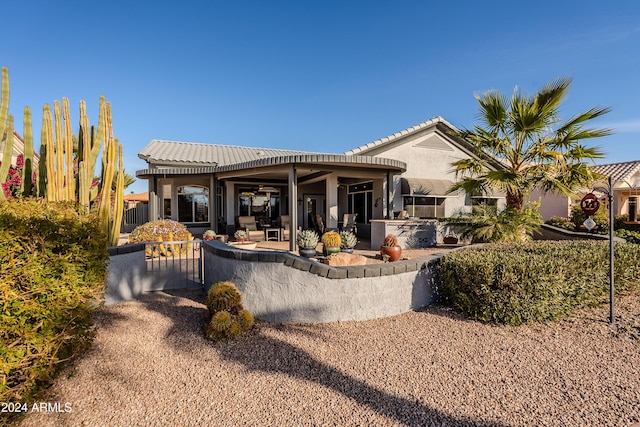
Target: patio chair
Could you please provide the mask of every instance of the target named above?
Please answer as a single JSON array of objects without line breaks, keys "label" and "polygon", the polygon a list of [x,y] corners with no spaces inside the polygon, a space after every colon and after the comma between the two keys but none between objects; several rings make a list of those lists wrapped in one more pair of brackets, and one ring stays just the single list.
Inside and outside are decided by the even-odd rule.
[{"label": "patio chair", "polygon": [[262,230],[258,230],[257,224],[255,216],[239,216],[238,219],[239,228],[244,229],[247,233],[248,237],[250,241],[259,241],[264,240],[264,233]]},{"label": "patio chair", "polygon": [[348,231],[354,233],[352,234],[357,234],[356,218],[358,214],[357,213],[353,214],[349,213],[347,213],[343,215],[343,222],[341,227],[341,231]]},{"label": "patio chair", "polygon": [[282,240],[289,240],[290,232],[290,222],[289,215],[281,215],[280,218],[280,226],[282,230]]},{"label": "patio chair", "polygon": [[320,236],[324,233],[325,229],[325,228],[322,215],[318,214],[316,214],[316,229],[317,231]]}]

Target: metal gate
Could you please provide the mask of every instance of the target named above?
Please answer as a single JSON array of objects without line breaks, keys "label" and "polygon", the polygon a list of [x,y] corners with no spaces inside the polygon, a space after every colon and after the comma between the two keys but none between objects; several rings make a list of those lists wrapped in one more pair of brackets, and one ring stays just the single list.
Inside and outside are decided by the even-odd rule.
[{"label": "metal gate", "polygon": [[202,288],[204,284],[204,261],[202,241],[196,239],[185,241],[168,241],[147,243],[145,249],[147,273],[153,280],[152,287],[155,290],[182,289],[187,288]]}]

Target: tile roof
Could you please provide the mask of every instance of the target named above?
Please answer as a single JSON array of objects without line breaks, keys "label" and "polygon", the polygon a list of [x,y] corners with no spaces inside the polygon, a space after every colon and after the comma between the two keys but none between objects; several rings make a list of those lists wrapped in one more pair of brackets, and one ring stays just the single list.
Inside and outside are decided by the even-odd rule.
[{"label": "tile roof", "polygon": [[126,202],[148,202],[149,200],[149,193],[147,192],[144,192],[140,193],[135,193],[125,194],[123,197],[123,201]]},{"label": "tile roof", "polygon": [[629,182],[634,174],[640,170],[640,160],[616,163],[597,165],[591,167],[598,173],[607,176],[612,176],[614,182]]},{"label": "tile roof", "polygon": [[390,135],[361,146],[355,148],[345,152],[344,155],[356,155],[364,153],[374,148],[386,145],[400,138],[417,132],[426,128],[432,127],[440,123],[441,123],[454,130],[458,129],[455,127],[440,116],[437,116],[421,123]]},{"label": "tile roof", "polygon": [[164,162],[177,163],[184,163],[196,165],[212,165],[223,166],[247,162],[265,158],[298,155],[312,153],[306,151],[248,147],[225,145],[159,140],[153,140],[138,153],[138,157],[150,163],[160,163]]}]

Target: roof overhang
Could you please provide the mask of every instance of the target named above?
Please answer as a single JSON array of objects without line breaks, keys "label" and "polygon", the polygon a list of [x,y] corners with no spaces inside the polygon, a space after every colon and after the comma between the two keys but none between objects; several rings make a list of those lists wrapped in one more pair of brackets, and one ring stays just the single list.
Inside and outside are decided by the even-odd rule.
[{"label": "roof overhang", "polygon": [[364,156],[355,156],[332,154],[305,154],[303,155],[295,155],[264,158],[246,162],[221,166],[207,166],[183,167],[179,166],[147,169],[136,171],[136,177],[141,178],[156,176],[165,176],[211,174],[225,174],[243,171],[253,171],[258,172],[263,169],[283,168],[293,165],[297,167],[320,167],[330,169],[334,168],[339,169],[349,168],[354,169],[371,169],[391,171],[397,173],[406,172],[406,163],[397,160],[378,157]]},{"label": "roof overhang", "polygon": [[454,182],[450,180],[436,179],[412,178],[401,178],[401,196],[408,196],[433,197],[457,197],[458,192],[448,192],[454,184]]}]

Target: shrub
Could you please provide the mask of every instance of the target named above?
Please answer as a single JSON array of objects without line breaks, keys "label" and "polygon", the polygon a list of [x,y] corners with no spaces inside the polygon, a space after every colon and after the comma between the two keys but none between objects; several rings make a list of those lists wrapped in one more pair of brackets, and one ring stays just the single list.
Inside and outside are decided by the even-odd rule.
[{"label": "shrub", "polygon": [[0,203],[0,401],[28,401],[36,398],[41,388],[46,387],[60,369],[61,363],[80,355],[92,342],[94,332],[91,314],[103,299],[106,280],[107,238],[95,215],[85,214],[75,204],[67,202],[48,202],[33,198],[11,200]]},{"label": "shrub", "polygon": [[541,216],[538,212],[537,205],[535,204],[526,207],[521,211],[507,208],[497,214],[491,206],[484,205],[476,206],[472,214],[466,217],[466,222],[460,223],[463,228],[462,236],[466,238],[471,237],[477,242],[522,242],[531,240],[533,234],[543,222]]},{"label": "shrub", "polygon": [[624,229],[614,230],[615,235],[624,239],[629,243],[640,244],[640,232],[628,231],[630,230]]},{"label": "shrub", "polygon": [[576,230],[576,226],[570,219],[562,217],[554,216],[548,220],[547,219],[546,224],[571,231],[575,231]]},{"label": "shrub", "polygon": [[[608,208],[605,203],[601,203],[599,209],[592,217],[592,218],[596,225],[591,231],[597,234],[607,234],[609,227],[609,215]],[[578,204],[571,206],[571,220],[576,226],[576,231],[587,231],[583,224],[587,217]]]},{"label": "shrub", "polygon": [[129,236],[129,242],[133,243],[152,242],[174,240],[175,241],[184,241],[192,239],[192,234],[188,231],[185,225],[173,220],[156,220],[144,224],[135,228]]},{"label": "shrub", "polygon": [[[516,325],[534,322],[547,322],[562,318],[577,308],[596,305],[607,300],[609,285],[608,270],[608,242],[580,241],[544,242],[540,241],[521,244],[492,244],[446,254],[439,265],[440,293],[446,302],[466,315],[479,320]],[[630,289],[636,292],[639,287],[640,269],[640,246],[618,242],[615,246],[615,282],[617,291]]]},{"label": "shrub", "polygon": [[224,281],[213,285],[208,292],[206,305],[209,311],[210,319],[205,329],[205,334],[208,339],[215,341],[226,338],[235,338],[243,332],[250,330],[254,324],[254,319],[250,312],[244,309],[242,305],[242,297],[235,285],[232,282]]}]

